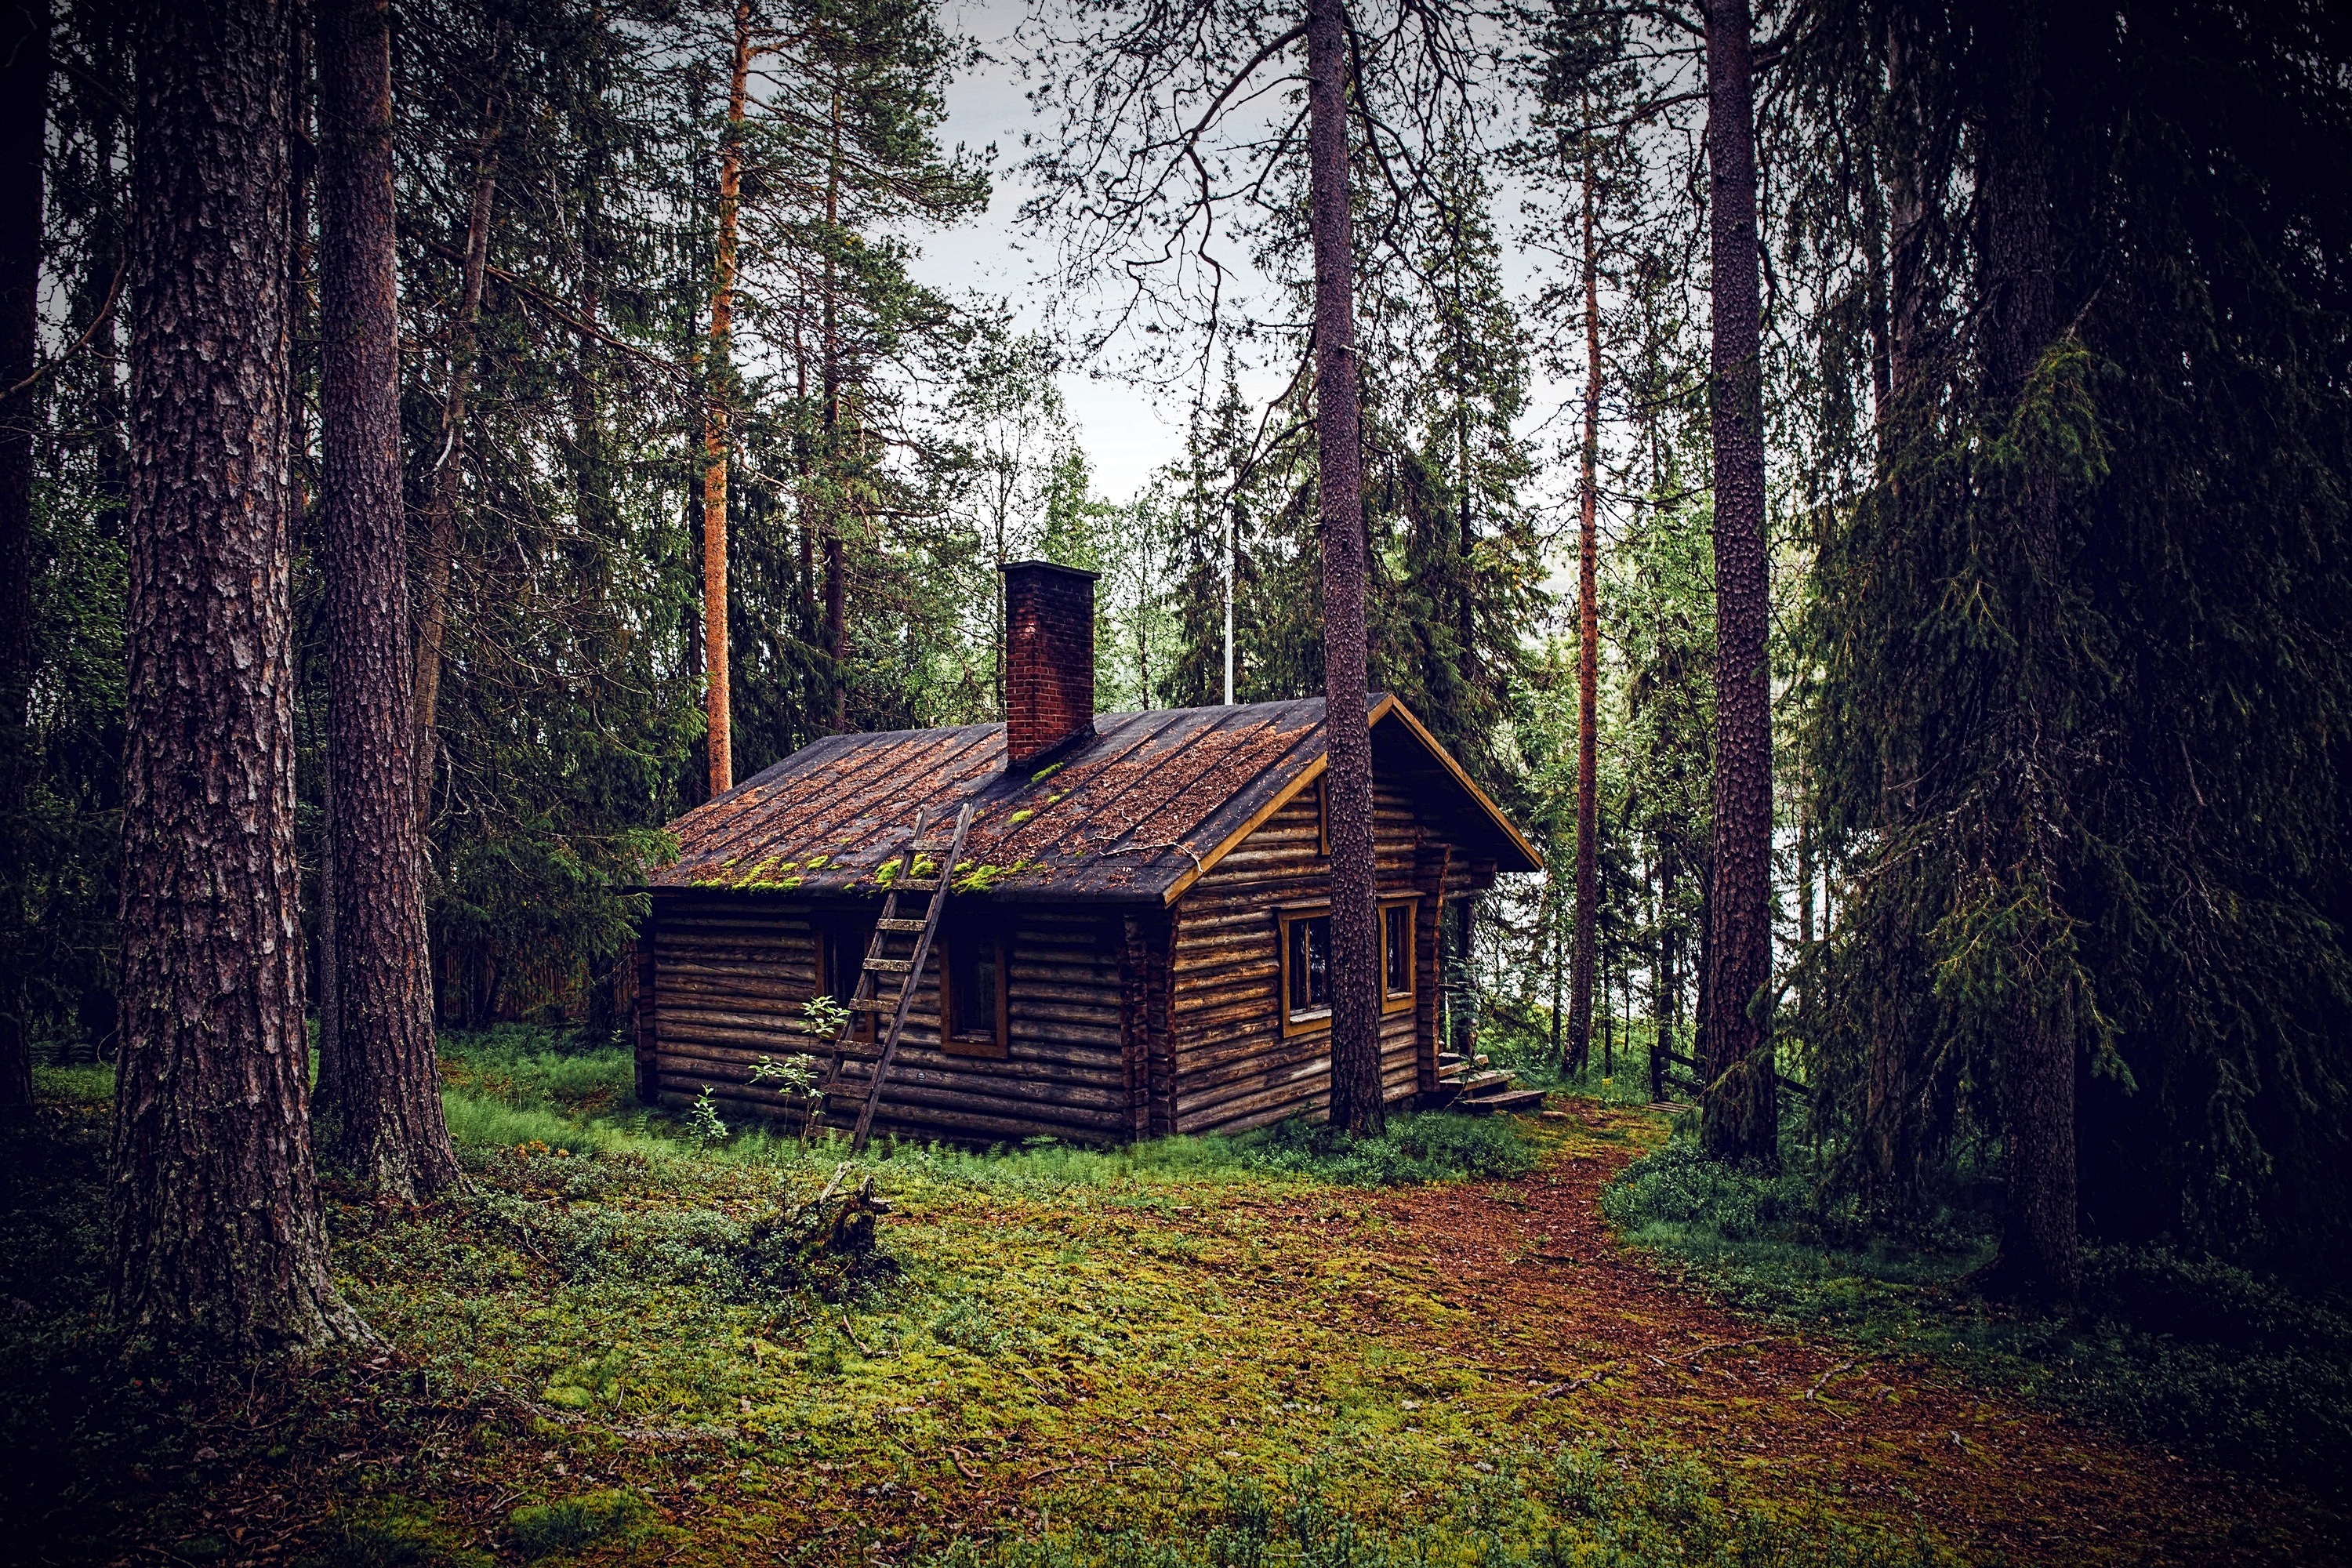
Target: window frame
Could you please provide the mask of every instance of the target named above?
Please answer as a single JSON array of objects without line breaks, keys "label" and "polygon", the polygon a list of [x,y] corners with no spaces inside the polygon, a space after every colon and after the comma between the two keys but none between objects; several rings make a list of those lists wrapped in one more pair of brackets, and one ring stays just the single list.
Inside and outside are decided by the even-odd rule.
[{"label": "window frame", "polygon": [[[1011,941],[1003,935],[988,935],[968,931],[942,932],[934,944],[938,959],[938,1029],[940,1051],[948,1055],[992,1060],[1008,1059],[1010,1052],[1009,1009]],[[993,947],[998,978],[992,1032],[987,1036],[958,1032],[955,1027],[954,976],[959,954],[969,954],[976,949]]]},{"label": "window frame", "polygon": [[1299,921],[1326,921],[1327,976],[1328,961],[1328,904],[1280,908],[1276,911],[1277,945],[1276,1012],[1283,1037],[1328,1032],[1333,1025],[1328,1002],[1321,1009],[1295,1015],[1291,1007],[1291,930]]},{"label": "window frame", "polygon": [[[1379,900],[1380,922],[1381,1010],[1383,1016],[1412,1010],[1418,1000],[1419,894],[1384,895]],[[1391,987],[1389,968],[1388,926],[1393,911],[1402,910],[1406,928],[1404,986],[1400,990]]]},{"label": "window frame", "polygon": [[[815,939],[814,995],[831,995],[845,1007],[856,990],[859,972],[878,916],[860,917],[853,913],[819,917],[810,921]],[[848,1039],[868,1044],[877,1037],[877,1016],[870,1012],[854,1015]],[[835,993],[829,984],[829,973],[837,963],[847,971],[846,993]]]}]

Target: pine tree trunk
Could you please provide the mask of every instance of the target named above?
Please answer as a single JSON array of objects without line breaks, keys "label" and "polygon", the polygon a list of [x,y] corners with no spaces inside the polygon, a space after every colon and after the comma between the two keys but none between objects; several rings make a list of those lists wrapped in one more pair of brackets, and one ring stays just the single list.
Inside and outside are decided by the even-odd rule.
[{"label": "pine tree trunk", "polygon": [[293,6],[283,0],[194,0],[153,11],[140,36],[131,305],[132,383],[121,979],[123,1031],[111,1140],[110,1258],[114,1312],[121,1326],[149,1343],[201,1342],[236,1353],[269,1353],[366,1333],[333,1289],[311,1164],[294,830],[290,555],[287,498],[290,216],[289,77]]},{"label": "pine tree trunk", "polygon": [[458,305],[450,331],[448,380],[444,395],[439,437],[425,484],[425,542],[420,584],[422,593],[412,701],[416,808],[420,821],[428,820],[437,746],[438,693],[444,662],[451,583],[457,548],[457,495],[462,483],[468,398],[478,352],[478,332],[498,174],[507,36],[502,26],[492,51],[499,81],[488,105],[469,206],[467,249],[461,267]]},{"label": "pine tree trunk", "polygon": [[[840,425],[842,389],[836,266],[832,247],[839,245],[838,215],[843,110],[841,89],[836,83],[830,100],[825,218],[828,249],[824,267],[822,333],[823,449],[826,486],[823,509],[823,635],[828,664],[829,728],[835,733],[846,731],[845,629],[845,560],[840,523],[845,493]],[[1003,622],[1000,589],[999,636]]]},{"label": "pine tree trunk", "polygon": [[[2010,968],[2020,978],[1998,1087],[2006,1135],[2008,1202],[2000,1252],[1992,1274],[2000,1286],[2029,1296],[2071,1301],[2079,1287],[2074,1043],[2040,984],[2051,963],[2047,947],[2064,921],[2063,880],[2053,824],[2064,815],[2056,704],[2057,497],[2048,475],[2024,474],[2011,500],[2021,597],[2014,617],[2014,706],[2003,716],[1995,861],[2015,879],[2000,895],[2021,913]],[[2047,102],[2041,7],[2015,1],[1989,10],[1983,34],[1992,87],[1982,145],[1984,355],[1988,422],[2005,426],[2056,330],[2047,153]]]},{"label": "pine tree trunk", "polygon": [[33,1101],[26,880],[31,860],[24,827],[33,770],[30,696],[36,664],[32,593],[32,493],[35,426],[38,405],[32,387],[6,395],[34,375],[37,354],[49,47],[47,0],[34,0],[0,12],[0,1121],[29,1116]]},{"label": "pine tree trunk", "polygon": [[727,125],[721,146],[716,254],[709,333],[709,353],[704,443],[702,556],[708,769],[712,797],[732,788],[729,604],[728,471],[732,323],[736,279],[742,140],[751,50],[751,0],[738,0],[734,11]]},{"label": "pine tree trunk", "polygon": [[1706,1059],[1703,1065],[1703,1145],[1713,1158],[1774,1163],[1778,1147],[1777,1097],[1769,1031],[1749,1016],[1749,1003],[1769,982],[1770,963],[1769,856],[1772,821],[1769,668],[1766,655],[1769,610],[1760,370],[1759,251],[1752,98],[1750,19],[1748,0],[1709,0],[1706,42],[1709,104],[1706,140],[1710,180],[1714,536],[1717,625],[1711,974]]},{"label": "pine tree trunk", "polygon": [[423,890],[421,828],[415,804],[404,506],[401,471],[390,46],[386,0],[325,0],[319,9],[320,404],[330,739],[340,1071],[330,1115],[322,1121],[328,1159],[372,1193],[413,1203],[454,1183],[458,1172],[442,1111],[436,1062]]},{"label": "pine tree trunk", "polygon": [[1378,953],[1366,619],[1367,541],[1361,498],[1345,72],[1347,23],[1341,0],[1308,0],[1306,21],[1315,324],[1317,436],[1324,597],[1325,727],[1329,767],[1325,785],[1329,826],[1331,973],[1331,1123],[1356,1132],[1379,1132],[1385,1125],[1379,1037]]},{"label": "pine tree trunk", "polygon": [[1584,323],[1588,361],[1580,461],[1579,565],[1578,749],[1574,942],[1570,994],[1570,1023],[1568,1058],[1580,1072],[1589,1062],[1593,1002],[1595,948],[1599,897],[1597,688],[1599,661],[1597,488],[1600,402],[1601,382],[1593,174],[1589,149],[1585,159],[1582,207]]}]

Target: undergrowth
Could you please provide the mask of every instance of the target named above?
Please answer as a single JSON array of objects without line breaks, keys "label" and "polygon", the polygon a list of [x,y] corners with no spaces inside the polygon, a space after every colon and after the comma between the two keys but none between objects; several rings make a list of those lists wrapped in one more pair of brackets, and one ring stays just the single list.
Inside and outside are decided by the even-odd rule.
[{"label": "undergrowth", "polygon": [[2148,1247],[2086,1247],[2083,1299],[2071,1317],[2039,1315],[1985,1301],[1970,1285],[1995,1250],[1995,1216],[1980,1209],[1946,1207],[1895,1237],[1873,1232],[1847,1203],[1825,1199],[1801,1155],[1771,1176],[1709,1162],[1684,1137],[1631,1164],[1603,1194],[1601,1210],[1627,1241],[1682,1264],[1732,1304],[1798,1323],[1828,1327],[1893,1352],[1922,1353],[2032,1398],[2084,1414],[2137,1440],[2256,1474],[2295,1481],[2334,1499],[2352,1492],[2352,1321],[2344,1300],[2315,1298],[2218,1260]]}]

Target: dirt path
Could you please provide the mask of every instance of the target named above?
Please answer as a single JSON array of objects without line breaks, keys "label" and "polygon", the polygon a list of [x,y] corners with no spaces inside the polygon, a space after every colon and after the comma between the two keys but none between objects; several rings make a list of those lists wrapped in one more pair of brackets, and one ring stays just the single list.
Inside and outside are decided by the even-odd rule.
[{"label": "dirt path", "polygon": [[[1576,1139],[1528,1179],[1409,1189],[1384,1196],[1378,1207],[1400,1227],[1399,1246],[1454,1280],[1486,1322],[1497,1375],[1526,1382],[1525,1421],[1654,1432],[1741,1469],[1766,1497],[1795,1490],[1833,1502],[1840,1511],[1922,1521],[1962,1548],[2021,1563],[2319,1563],[2348,1560],[2308,1502],[2095,1433],[2014,1401],[1972,1390],[1931,1368],[1883,1362],[1828,1336],[1792,1333],[1710,1303],[1616,1246],[1598,1210],[1599,1192],[1637,1149]],[[1602,1129],[1622,1121],[1590,1109],[1574,1114]]]}]

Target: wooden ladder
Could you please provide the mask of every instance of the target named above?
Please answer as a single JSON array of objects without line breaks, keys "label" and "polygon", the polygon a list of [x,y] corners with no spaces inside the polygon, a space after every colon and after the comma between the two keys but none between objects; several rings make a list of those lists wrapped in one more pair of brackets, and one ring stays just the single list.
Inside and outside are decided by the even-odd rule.
[{"label": "wooden ladder", "polygon": [[[824,1099],[840,1090],[850,1055],[849,1047],[862,1016],[889,1016],[856,1124],[852,1153],[863,1152],[919,977],[923,972],[946,905],[954,871],[975,810],[967,803],[957,816],[950,840],[924,839],[925,814],[919,814],[912,832],[900,847],[896,869],[871,936],[845,1017],[834,1042],[834,1055],[821,1092]],[[898,906],[901,893],[928,892],[929,900],[922,919],[900,918]],[[919,855],[935,852],[940,858],[933,876],[914,875]],[[902,958],[888,956],[888,949],[901,938],[913,938],[912,949]],[[885,1000],[881,991],[886,982],[896,981],[896,996]]]}]

